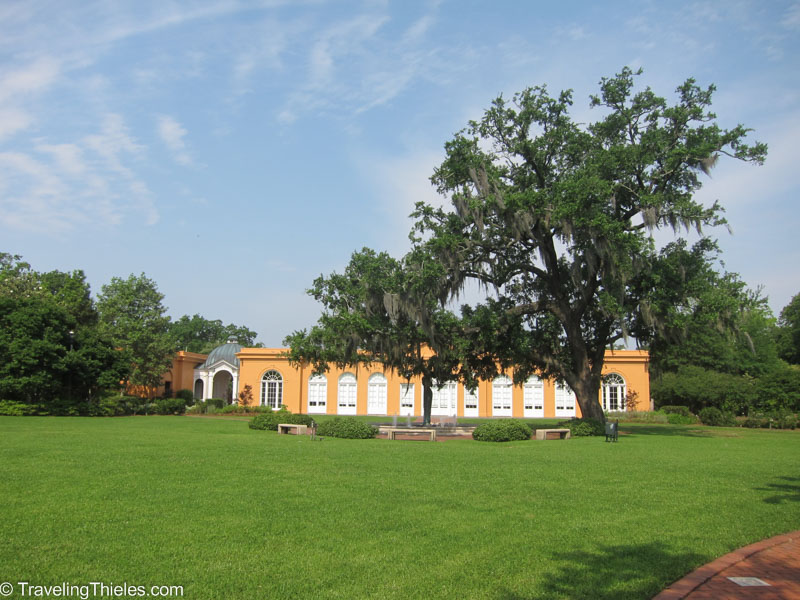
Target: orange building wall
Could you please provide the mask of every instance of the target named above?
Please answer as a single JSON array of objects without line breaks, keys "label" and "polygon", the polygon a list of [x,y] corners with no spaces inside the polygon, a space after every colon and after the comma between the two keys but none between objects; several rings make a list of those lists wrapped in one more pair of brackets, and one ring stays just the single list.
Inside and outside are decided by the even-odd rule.
[{"label": "orange building wall", "polygon": [[[292,412],[308,413],[308,380],[312,373],[309,366],[291,366],[283,355],[286,349],[246,348],[236,355],[240,359],[239,392],[248,384],[252,385],[254,401],[261,405],[261,379],[268,370],[276,370],[283,378],[283,403]],[[332,365],[325,375],[327,379],[327,393],[326,414],[337,414],[338,381],[341,375],[349,372],[357,377],[357,415],[368,415],[368,378],[374,373],[382,373],[387,379],[387,415],[400,414],[400,384],[408,382],[391,371],[383,371],[379,364],[368,367],[340,369]],[[638,410],[651,410],[647,352],[639,350],[616,350],[606,352],[603,374],[617,373],[624,378],[628,390],[635,390],[638,394]],[[479,402],[478,415],[484,417],[492,417],[492,382],[480,381],[478,385]],[[555,381],[544,379],[543,383],[544,399],[544,418],[555,418]],[[523,385],[514,385],[512,389],[512,415],[516,418],[523,418]],[[414,416],[422,416],[422,387],[421,376],[407,381],[414,384]],[[464,386],[459,384],[457,388],[457,416],[464,416]],[[576,405],[576,415],[580,417],[580,408]]]}]

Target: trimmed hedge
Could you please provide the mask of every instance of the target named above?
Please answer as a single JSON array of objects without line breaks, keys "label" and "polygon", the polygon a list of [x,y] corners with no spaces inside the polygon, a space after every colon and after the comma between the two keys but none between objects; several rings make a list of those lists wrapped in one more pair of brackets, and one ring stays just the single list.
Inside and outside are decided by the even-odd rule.
[{"label": "trimmed hedge", "polygon": [[502,419],[481,424],[475,428],[472,434],[473,439],[478,441],[501,442],[523,440],[529,440],[532,434],[532,430],[526,423],[511,419]]},{"label": "trimmed hedge", "polygon": [[605,427],[603,422],[592,418],[573,419],[559,423],[559,427],[564,428],[569,428],[572,436],[574,437],[597,436],[601,436],[605,435]]},{"label": "trimmed hedge", "polygon": [[699,417],[702,424],[710,426],[735,426],[736,424],[734,417],[731,413],[724,412],[714,407],[706,407],[699,411]]},{"label": "trimmed hedge", "polygon": [[255,416],[249,423],[250,429],[278,431],[278,424],[282,423],[289,424],[298,424],[310,426],[314,420],[309,415],[303,414],[294,414],[286,410],[282,409],[278,411],[269,411]]},{"label": "trimmed hedge", "polygon": [[318,436],[324,436],[349,439],[368,439],[375,438],[379,430],[375,427],[351,417],[336,417],[318,424],[316,432]]}]

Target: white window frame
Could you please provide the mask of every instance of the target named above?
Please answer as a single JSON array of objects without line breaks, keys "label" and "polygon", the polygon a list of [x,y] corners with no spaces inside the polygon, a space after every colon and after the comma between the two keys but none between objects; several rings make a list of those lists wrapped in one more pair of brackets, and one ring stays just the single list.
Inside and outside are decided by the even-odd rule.
[{"label": "white window frame", "polygon": [[509,417],[513,416],[513,382],[507,375],[501,375],[492,380],[492,416],[498,416]]},{"label": "white window frame", "polygon": [[337,393],[337,414],[344,415],[357,415],[357,377],[353,374],[348,372],[343,374],[338,378]]},{"label": "white window frame", "polygon": [[576,397],[574,391],[565,383],[557,382],[555,388],[555,417],[572,417],[576,416]]},{"label": "white window frame", "polygon": [[415,383],[400,383],[399,404],[399,416],[414,416],[415,402]]},{"label": "white window frame", "polygon": [[441,388],[438,387],[438,383],[434,380],[432,383],[432,393],[431,416],[457,416],[457,386],[456,382],[450,381],[443,384]]},{"label": "white window frame", "polygon": [[479,389],[477,386],[474,391],[471,391],[464,385],[464,409],[463,413],[465,417],[479,417]]},{"label": "white window frame", "polygon": [[626,411],[626,400],[627,388],[625,379],[619,373],[610,373],[603,377],[602,386],[602,408],[606,412]]},{"label": "white window frame", "polygon": [[261,380],[261,406],[268,406],[274,410],[279,410],[283,402],[283,380],[282,376],[277,370],[271,369],[264,373]]},{"label": "white window frame", "polygon": [[383,415],[387,415],[387,400],[388,382],[386,377],[381,373],[374,373],[369,377],[368,382],[367,414]]},{"label": "white window frame", "polygon": [[544,418],[544,382],[538,375],[531,375],[525,383],[523,389],[523,415],[527,418]]},{"label": "white window frame", "polygon": [[308,407],[307,412],[310,414],[325,414],[327,411],[327,377],[323,375],[314,375],[308,378]]}]

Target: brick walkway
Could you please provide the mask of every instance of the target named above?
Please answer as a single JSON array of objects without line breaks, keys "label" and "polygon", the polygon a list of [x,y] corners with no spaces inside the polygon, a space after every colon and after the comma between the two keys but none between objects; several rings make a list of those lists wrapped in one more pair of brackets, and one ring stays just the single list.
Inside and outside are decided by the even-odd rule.
[{"label": "brick walkway", "polygon": [[[699,568],[660,593],[653,600],[708,600],[763,599],[800,600],[800,530],[778,536],[741,548]],[[752,585],[742,586],[728,578],[749,578],[740,581]]]}]

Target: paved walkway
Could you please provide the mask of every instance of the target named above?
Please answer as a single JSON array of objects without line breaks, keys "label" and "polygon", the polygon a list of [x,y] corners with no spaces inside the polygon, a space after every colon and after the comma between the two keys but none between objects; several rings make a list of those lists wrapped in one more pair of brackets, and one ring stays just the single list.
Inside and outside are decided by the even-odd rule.
[{"label": "paved walkway", "polygon": [[654,600],[710,600],[763,599],[800,600],[800,530],[778,536],[741,548],[699,568],[657,595]]}]

